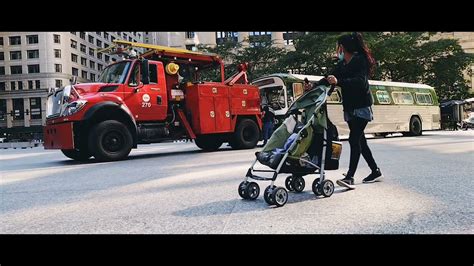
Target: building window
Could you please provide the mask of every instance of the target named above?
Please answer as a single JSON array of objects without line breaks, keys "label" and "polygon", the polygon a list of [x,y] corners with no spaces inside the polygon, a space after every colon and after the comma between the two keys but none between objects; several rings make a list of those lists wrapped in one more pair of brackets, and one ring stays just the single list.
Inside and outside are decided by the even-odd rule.
[{"label": "building window", "polygon": [[76,32],[70,32],[71,34],[76,35]]},{"label": "building window", "polygon": [[55,34],[53,35],[54,43],[60,44],[60,35]]},{"label": "building window", "polygon": [[90,65],[90,68],[95,69],[95,62],[91,61],[89,61]]},{"label": "building window", "polygon": [[55,64],[55,72],[57,73],[61,73],[62,71],[62,65],[60,64]]},{"label": "building window", "polygon": [[[0,99],[0,120],[5,120],[7,111],[6,100],[7,99]],[[1,87],[2,89],[1,84],[3,83],[0,83],[0,90],[2,90]]]},{"label": "building window", "polygon": [[195,32],[185,32],[186,38],[191,39],[195,37]]},{"label": "building window", "polygon": [[23,82],[22,81],[18,81],[18,90],[23,90]]},{"label": "building window", "polygon": [[34,89],[33,85],[33,81],[32,80],[28,80],[28,89]]},{"label": "building window", "polygon": [[127,40],[127,36],[128,38],[127,34],[124,33],[123,35],[123,39],[126,40]]},{"label": "building window", "polygon": [[102,41],[101,41],[97,39],[96,42],[97,47],[99,47],[99,49],[102,45]]},{"label": "building window", "polygon": [[39,58],[39,50],[27,50],[27,57],[28,59],[32,59]]},{"label": "building window", "polygon": [[27,44],[37,44],[39,42],[38,39],[38,35],[28,35],[26,36]]},{"label": "building window", "polygon": [[22,74],[22,66],[10,66],[10,71],[12,75],[15,74]]},{"label": "building window", "polygon": [[86,53],[86,46],[82,44],[80,46],[80,51],[84,53]]},{"label": "building window", "polygon": [[105,60],[103,61],[108,62],[110,61],[110,56],[109,55],[105,55]]},{"label": "building window", "polygon": [[198,50],[197,49],[195,45],[193,44],[191,45],[187,45],[185,46],[187,50],[194,51]]},{"label": "building window", "polygon": [[10,60],[21,60],[22,56],[21,55],[21,51],[10,51]]},{"label": "building window", "polygon": [[21,37],[19,36],[11,36],[13,37],[9,37],[10,46],[11,45],[21,45]]},{"label": "building window", "polygon": [[80,38],[85,40],[85,34],[86,36],[85,32],[80,32]]},{"label": "building window", "polygon": [[54,49],[55,58],[61,58],[61,50],[59,49]]},{"label": "building window", "polygon": [[83,79],[87,79],[87,73],[88,75],[87,71],[82,70],[81,72],[81,76]]},{"label": "building window", "polygon": [[41,103],[41,99],[40,97],[36,97],[34,98],[30,98],[30,105],[31,115],[31,119],[41,119],[42,117]]},{"label": "building window", "polygon": [[62,86],[62,80],[55,80],[55,87],[57,88],[61,88]]},{"label": "building window", "polygon": [[102,71],[103,69],[103,65],[102,64],[98,64],[97,67],[98,67],[98,71]]},{"label": "building window", "polygon": [[102,60],[102,53],[98,52],[97,54],[97,58],[101,60]]},{"label": "building window", "polygon": [[283,38],[286,45],[293,45],[293,41],[300,36],[304,35],[304,32],[300,32],[288,31],[283,33]]},{"label": "building window", "polygon": [[90,74],[90,79],[91,81],[95,81],[95,74],[91,73]]},{"label": "building window", "polygon": [[74,54],[71,53],[71,60],[72,62],[76,62],[77,64],[78,59],[78,55]]},{"label": "building window", "polygon": [[4,66],[0,66],[0,75],[5,75],[5,67]]},{"label": "building window", "polygon": [[102,35],[101,32],[96,32],[97,35],[101,36]]},{"label": "building window", "polygon": [[104,37],[107,41],[109,38],[109,34],[106,32],[104,32]]},{"label": "building window", "polygon": [[90,56],[94,56],[95,52],[94,49],[90,48],[89,49],[89,54]]},{"label": "building window", "polygon": [[12,99],[13,105],[13,119],[16,120],[20,120],[24,119],[24,102],[23,98],[19,99]]},{"label": "building window", "polygon": [[93,44],[94,42],[94,37],[90,35],[88,37],[88,41]]},{"label": "building window", "polygon": [[81,57],[81,65],[86,66],[87,66],[87,59],[83,57]]},{"label": "building window", "polygon": [[76,49],[77,49],[77,41],[71,39],[71,48]]},{"label": "building window", "polygon": [[3,38],[4,37],[0,36],[0,46],[3,46]]},{"label": "building window", "polygon": [[10,88],[12,90],[16,90],[16,81],[11,81]]},{"label": "building window", "polygon": [[232,42],[237,43],[238,41],[238,32],[216,32],[216,42],[217,44],[221,44],[227,42]]},{"label": "building window", "polygon": [[0,91],[5,91],[5,86],[6,88],[5,82],[0,82]]},{"label": "building window", "polygon": [[0,61],[4,61],[4,52],[0,52]]},{"label": "building window", "polygon": [[38,89],[41,87],[41,83],[40,80],[35,80],[35,88]]},{"label": "building window", "polygon": [[73,67],[72,70],[72,75],[74,76],[78,76],[78,69]]},{"label": "building window", "polygon": [[28,73],[40,73],[40,66],[39,64],[36,64],[32,65],[28,65]]}]

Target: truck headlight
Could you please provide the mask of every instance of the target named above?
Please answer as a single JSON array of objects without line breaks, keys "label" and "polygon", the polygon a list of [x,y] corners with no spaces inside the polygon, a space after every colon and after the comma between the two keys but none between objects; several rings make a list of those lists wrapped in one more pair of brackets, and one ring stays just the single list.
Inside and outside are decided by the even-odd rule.
[{"label": "truck headlight", "polygon": [[87,102],[86,100],[77,100],[75,101],[67,104],[67,105],[63,112],[62,116],[68,116],[72,115],[77,112],[81,110]]}]

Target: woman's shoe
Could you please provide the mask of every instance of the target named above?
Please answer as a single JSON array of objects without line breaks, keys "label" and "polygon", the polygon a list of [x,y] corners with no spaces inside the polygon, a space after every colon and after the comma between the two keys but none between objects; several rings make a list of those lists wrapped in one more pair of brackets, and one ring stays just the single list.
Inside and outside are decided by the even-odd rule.
[{"label": "woman's shoe", "polygon": [[363,179],[363,183],[372,183],[379,180],[382,176],[382,174],[379,168],[378,168],[374,171],[372,171],[372,173],[370,175]]}]

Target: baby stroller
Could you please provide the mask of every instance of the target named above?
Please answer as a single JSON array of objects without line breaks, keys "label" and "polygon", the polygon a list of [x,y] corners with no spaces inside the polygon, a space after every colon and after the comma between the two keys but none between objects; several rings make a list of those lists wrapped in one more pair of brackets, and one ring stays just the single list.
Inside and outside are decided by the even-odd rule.
[{"label": "baby stroller", "polygon": [[[326,102],[327,96],[331,94],[334,88],[320,85],[305,93],[290,106],[285,119],[281,126],[277,128],[267,143],[260,152],[256,152],[256,159],[249,169],[244,180],[238,187],[238,193],[243,199],[254,200],[259,196],[260,190],[259,185],[255,182],[250,182],[248,178],[264,181],[271,181],[270,185],[264,190],[264,199],[268,205],[275,205],[279,207],[285,205],[288,199],[288,191],[303,192],[305,185],[304,175],[319,174],[312,184],[312,190],[316,196],[330,197],[334,191],[334,184],[331,180],[325,179],[325,170],[336,170],[339,166],[339,160],[342,149],[342,144],[339,140],[336,127],[328,120]],[[292,174],[285,179],[285,188],[275,186],[274,183],[278,175],[284,173]],[[269,167],[273,170],[259,170],[254,168],[258,162]],[[273,177],[263,177],[254,173],[273,173]]]}]

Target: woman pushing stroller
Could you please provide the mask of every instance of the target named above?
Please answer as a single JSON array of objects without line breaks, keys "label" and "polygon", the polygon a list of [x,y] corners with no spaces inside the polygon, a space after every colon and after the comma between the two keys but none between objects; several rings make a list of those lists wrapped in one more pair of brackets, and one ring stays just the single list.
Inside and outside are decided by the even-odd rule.
[{"label": "woman pushing stroller", "polygon": [[353,33],[339,37],[337,44],[337,55],[339,60],[333,72],[326,79],[329,84],[341,87],[343,109],[344,113],[344,119],[348,124],[350,131],[349,140],[351,152],[350,153],[350,159],[349,170],[343,179],[337,180],[337,184],[345,187],[349,189],[354,189],[354,179],[361,153],[368,164],[372,172],[362,182],[367,183],[374,182],[383,175],[375,162],[371,151],[367,144],[364,132],[367,123],[373,120],[372,106],[373,102],[369,87],[368,78],[374,73],[375,61],[369,49],[364,42],[360,33]]}]

